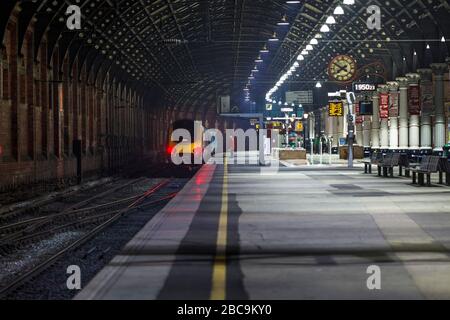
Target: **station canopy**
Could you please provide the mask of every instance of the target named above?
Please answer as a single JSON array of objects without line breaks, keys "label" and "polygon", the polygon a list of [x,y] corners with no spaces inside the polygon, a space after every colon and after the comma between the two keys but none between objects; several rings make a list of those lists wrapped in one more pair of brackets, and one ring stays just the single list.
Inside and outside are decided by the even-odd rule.
[{"label": "station canopy", "polygon": [[[194,109],[210,107],[216,103],[217,95],[241,96],[247,89],[252,99],[264,98],[265,94],[289,68],[301,51],[320,30],[332,14],[336,22],[329,25],[330,31],[323,34],[314,50],[300,66],[292,90],[313,89],[316,80],[328,80],[327,67],[331,59],[340,54],[352,55],[360,66],[375,64],[367,73],[401,72],[415,63],[425,63],[438,60],[442,51],[447,52],[446,43],[438,40],[450,37],[449,4],[444,0],[355,1],[350,6],[335,0],[270,1],[262,0],[75,0],[34,0],[14,1],[2,0],[0,4],[0,35],[3,36],[8,18],[16,5],[20,1],[19,28],[19,47],[31,21],[35,21],[34,42],[36,51],[48,30],[49,58],[57,46],[61,56],[69,55],[72,62],[77,58],[95,72],[106,66],[113,68],[128,82],[147,87],[149,91],[155,92],[155,98],[166,100],[180,108]],[[69,31],[66,26],[66,9],[69,4],[79,5],[82,11],[82,31]],[[372,4],[381,7],[382,30],[368,30],[366,21],[369,15],[366,8]],[[345,13],[337,15],[333,12],[339,4]],[[381,62],[386,70],[378,69],[376,62]]]}]

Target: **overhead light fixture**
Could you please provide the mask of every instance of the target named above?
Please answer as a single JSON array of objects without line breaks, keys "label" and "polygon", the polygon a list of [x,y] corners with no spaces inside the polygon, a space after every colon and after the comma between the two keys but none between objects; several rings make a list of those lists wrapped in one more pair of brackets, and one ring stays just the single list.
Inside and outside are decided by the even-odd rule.
[{"label": "overhead light fixture", "polygon": [[301,56],[302,54],[304,56],[309,54],[310,53],[306,50],[304,50],[301,52]]},{"label": "overhead light fixture", "polygon": [[355,3],[355,1],[353,0],[345,0],[342,2],[346,5],[354,5]]},{"label": "overhead light fixture", "polygon": [[277,38],[277,34],[275,31],[272,36],[269,40],[270,42],[274,42],[279,41],[278,36]]},{"label": "overhead light fixture", "polygon": [[309,44],[308,44],[305,49],[305,50],[310,51],[314,50],[313,49],[313,46]]},{"label": "overhead light fixture", "polygon": [[428,49],[430,49],[430,45],[428,44],[427,43],[426,49],[430,50]]},{"label": "overhead light fixture", "polygon": [[276,24],[279,26],[288,26],[289,24],[288,20],[287,22],[287,17],[288,16],[284,15],[281,20],[281,21]]},{"label": "overhead light fixture", "polygon": [[326,21],[327,24],[335,24],[336,22],[335,18],[331,15],[331,16],[328,17]]},{"label": "overhead light fixture", "polygon": [[317,45],[318,44],[318,40],[315,38],[313,38],[310,42],[311,45]]},{"label": "overhead light fixture", "polygon": [[318,88],[322,88],[322,84],[319,82],[317,82],[315,87]]},{"label": "overhead light fixture", "polygon": [[446,41],[445,37],[443,36],[442,35],[441,42],[445,43]]},{"label": "overhead light fixture", "polygon": [[286,1],[287,4],[298,4],[301,2],[299,1]]},{"label": "overhead light fixture", "polygon": [[301,53],[299,56],[298,54],[297,60],[299,61],[303,61],[304,59],[304,57]]},{"label": "overhead light fixture", "polygon": [[330,29],[328,25],[326,24],[325,24],[321,27],[320,31],[324,33],[326,33],[330,31]]},{"label": "overhead light fixture", "polygon": [[257,59],[255,59],[255,62],[258,63],[262,63],[263,61],[263,60],[260,55],[259,55]]},{"label": "overhead light fixture", "polygon": [[316,39],[321,39],[324,37],[319,33],[318,32],[315,36]]},{"label": "overhead light fixture", "polygon": [[344,11],[342,7],[341,6],[337,6],[334,11],[334,14],[337,15],[343,15],[344,13]]},{"label": "overhead light fixture", "polygon": [[260,53],[269,53],[269,51],[267,47],[267,45],[264,45],[263,49],[260,50]]}]

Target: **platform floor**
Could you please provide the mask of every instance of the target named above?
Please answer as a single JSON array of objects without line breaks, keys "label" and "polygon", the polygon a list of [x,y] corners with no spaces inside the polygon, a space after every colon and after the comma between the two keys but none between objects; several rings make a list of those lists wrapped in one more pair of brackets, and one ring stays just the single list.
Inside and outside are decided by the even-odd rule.
[{"label": "platform floor", "polygon": [[[203,167],[178,196],[164,209],[86,287],[76,299],[345,299],[450,299],[450,188],[444,187],[421,188],[411,185],[409,180],[402,178],[389,179],[363,174],[360,168],[349,170],[344,168],[318,167],[281,168],[278,174],[266,175],[256,166],[216,166],[208,165]],[[367,268],[374,265],[381,269],[381,290],[369,290],[367,286]]]}]

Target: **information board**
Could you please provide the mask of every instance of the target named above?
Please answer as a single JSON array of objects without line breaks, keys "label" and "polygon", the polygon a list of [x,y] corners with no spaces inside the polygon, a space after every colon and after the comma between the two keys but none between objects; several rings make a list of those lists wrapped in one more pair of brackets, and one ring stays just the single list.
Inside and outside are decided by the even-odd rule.
[{"label": "information board", "polygon": [[329,116],[332,117],[340,117],[344,116],[344,109],[343,102],[339,101],[332,101],[334,102],[329,102]]},{"label": "information board", "polygon": [[294,91],[286,92],[286,102],[289,104],[295,103],[293,104],[309,105],[314,104],[314,98],[313,91],[309,90],[310,91]]}]

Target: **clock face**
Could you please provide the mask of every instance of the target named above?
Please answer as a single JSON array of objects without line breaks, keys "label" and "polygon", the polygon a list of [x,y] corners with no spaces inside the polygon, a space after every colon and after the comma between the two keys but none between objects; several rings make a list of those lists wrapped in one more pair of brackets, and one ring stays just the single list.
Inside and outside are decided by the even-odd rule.
[{"label": "clock face", "polygon": [[343,82],[348,82],[352,80],[356,75],[356,64],[355,60],[351,57],[346,55],[341,55],[334,58],[331,62],[329,66],[329,75],[331,79],[336,81]]}]

